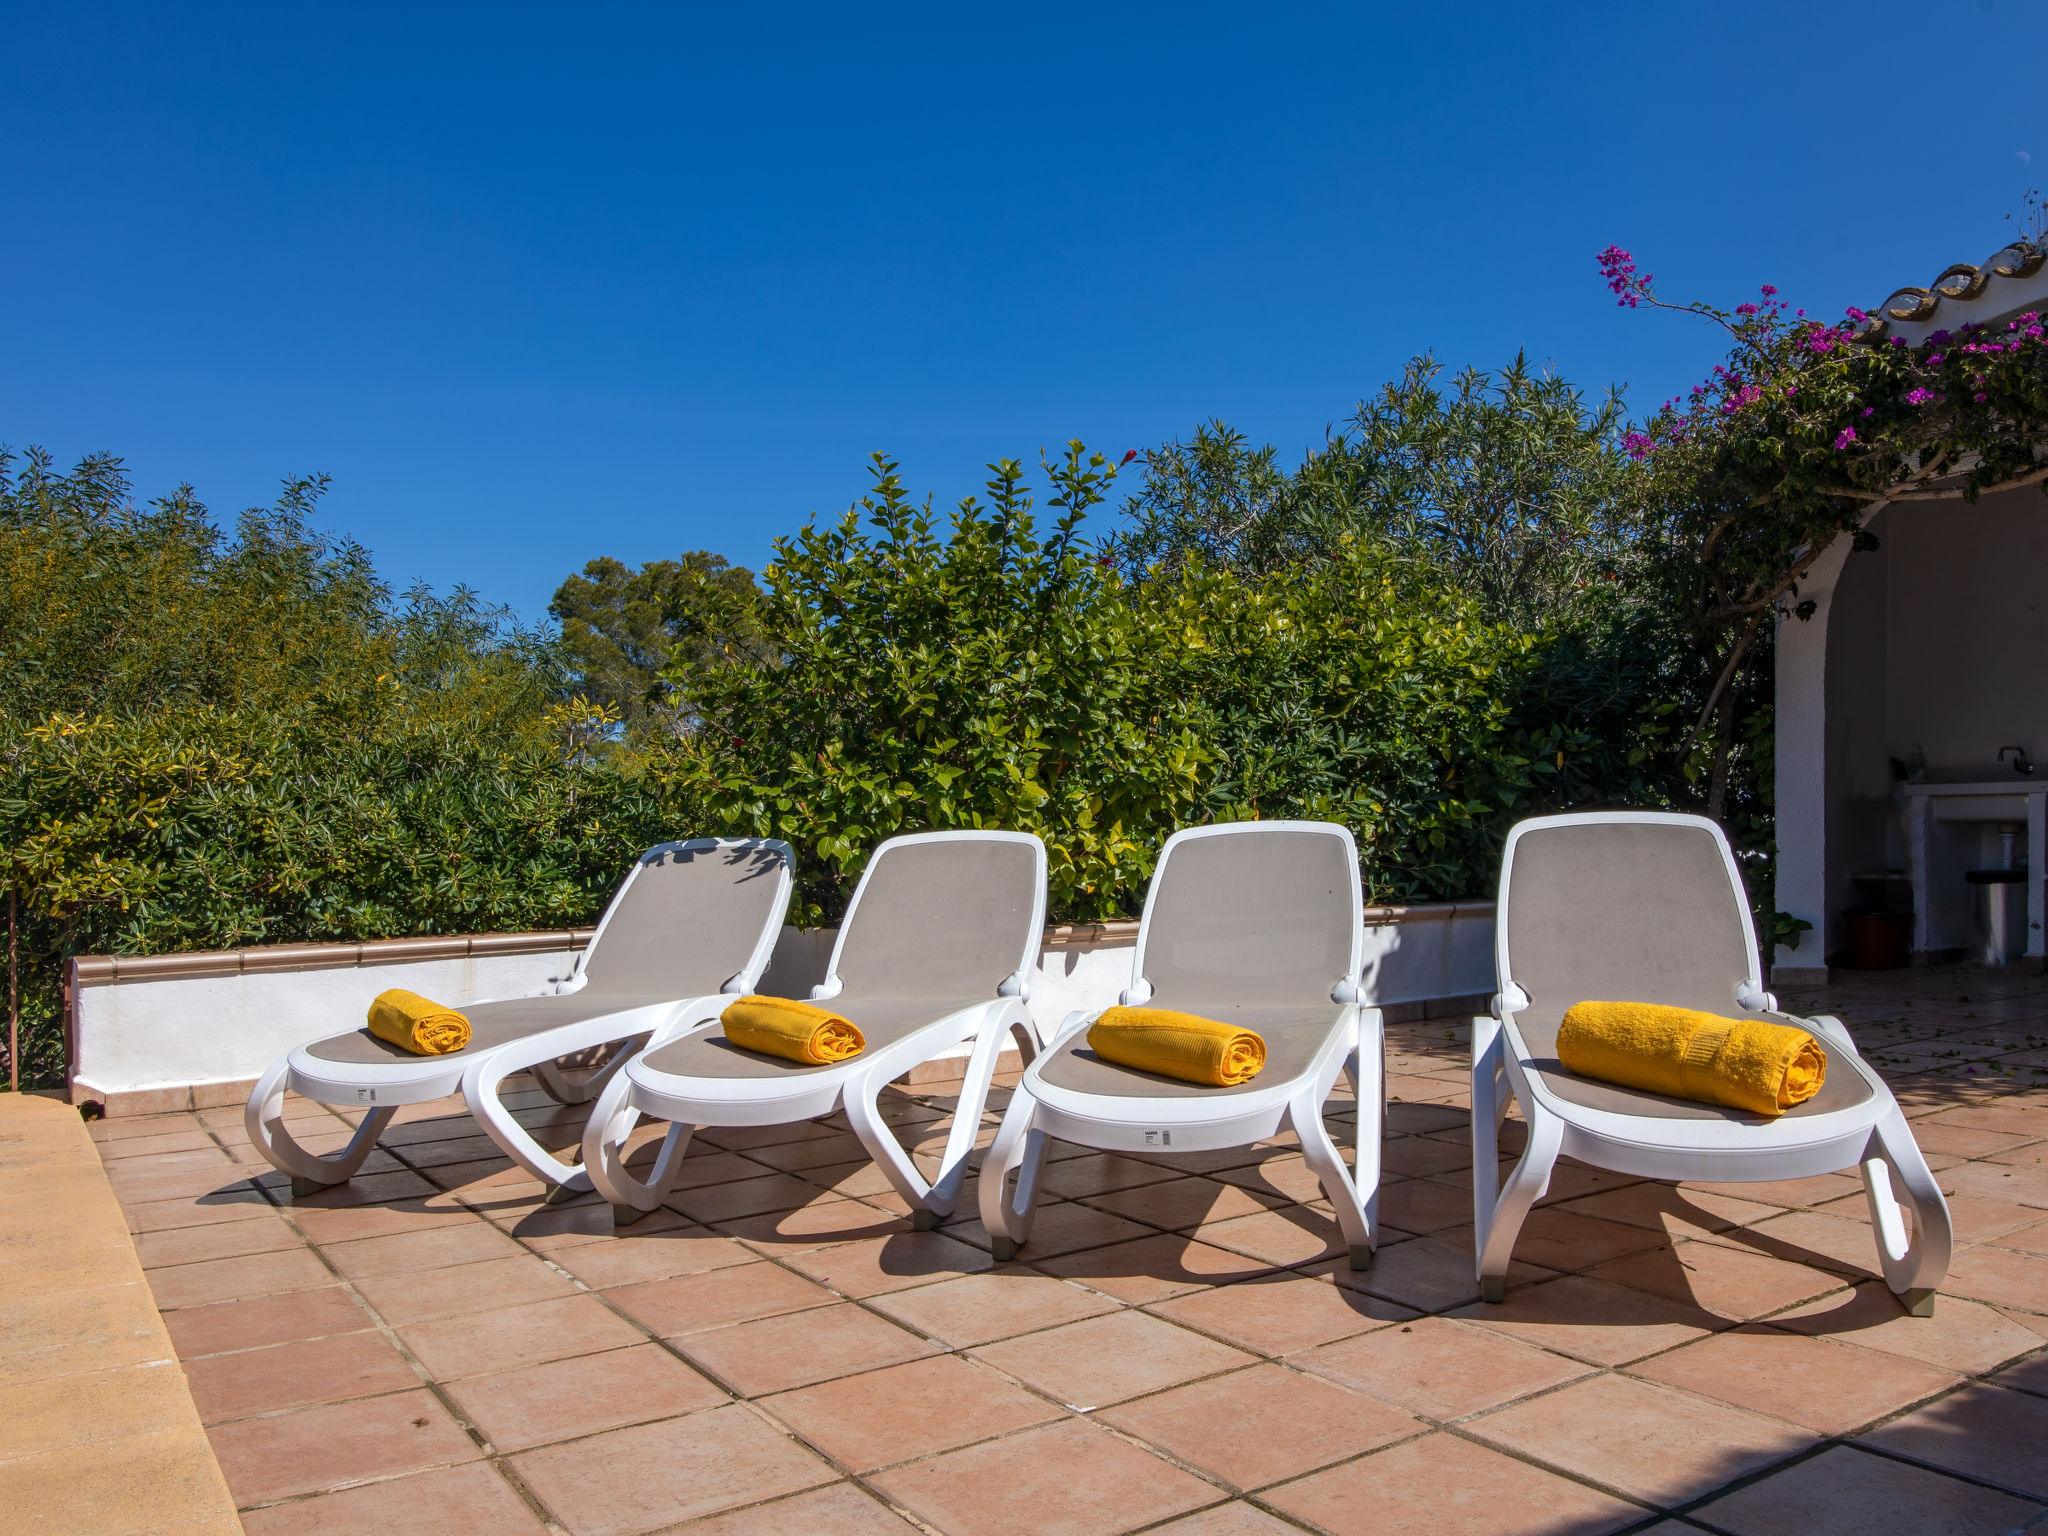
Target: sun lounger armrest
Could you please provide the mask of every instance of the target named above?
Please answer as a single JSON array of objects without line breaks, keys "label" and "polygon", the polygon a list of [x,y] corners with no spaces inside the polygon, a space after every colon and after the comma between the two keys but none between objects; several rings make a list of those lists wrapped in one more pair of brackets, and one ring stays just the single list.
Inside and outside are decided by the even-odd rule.
[{"label": "sun lounger armrest", "polygon": [[1021,1001],[1028,1001],[1030,994],[1030,977],[1028,972],[1021,970],[1012,974],[999,985],[997,992],[999,997],[1014,997]]},{"label": "sun lounger armrest", "polygon": [[1138,1007],[1145,1006],[1151,1000],[1153,989],[1151,983],[1142,977],[1135,977],[1130,985],[1119,994],[1119,1004],[1123,1006]]},{"label": "sun lounger armrest", "polygon": [[836,976],[831,976],[811,990],[811,1001],[824,1001],[836,997],[843,989],[844,984],[842,979]]},{"label": "sun lounger armrest", "polygon": [[1493,1018],[1504,1020],[1511,1014],[1528,1008],[1532,1004],[1528,994],[1513,982],[1509,982],[1492,1000],[1491,1009]]},{"label": "sun lounger armrest", "polygon": [[1737,987],[1736,998],[1738,1005],[1748,1012],[1778,1012],[1778,1002],[1774,995],[1753,983],[1745,981]]}]

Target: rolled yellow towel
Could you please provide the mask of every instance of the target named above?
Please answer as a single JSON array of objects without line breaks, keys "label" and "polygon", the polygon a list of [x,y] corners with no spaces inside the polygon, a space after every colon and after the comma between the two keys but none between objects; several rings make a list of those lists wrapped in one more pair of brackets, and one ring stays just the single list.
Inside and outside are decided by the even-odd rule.
[{"label": "rolled yellow towel", "polygon": [[1730,1018],[1677,1007],[1630,1002],[1590,1001],[1573,1005],[1564,1016],[1557,1038],[1558,1057],[1566,1068],[1581,1075],[1649,1091],[1741,1109],[1773,1117],[1817,1094],[1825,1082],[1827,1055],[1809,1031],[1763,1020]]},{"label": "rolled yellow towel", "polygon": [[471,1024],[465,1015],[408,990],[391,988],[375,997],[368,1014],[369,1033],[406,1051],[424,1055],[448,1054],[464,1049],[471,1040]]},{"label": "rolled yellow towel", "polygon": [[729,1005],[720,1018],[725,1038],[736,1046],[811,1065],[830,1064],[856,1056],[866,1047],[862,1032],[847,1019],[808,1002],[750,994]]},{"label": "rolled yellow towel", "polygon": [[1119,1006],[1104,1011],[1088,1032],[1088,1045],[1098,1056],[1118,1064],[1208,1086],[1232,1086],[1252,1080],[1265,1066],[1266,1044],[1257,1032],[1174,1010]]}]

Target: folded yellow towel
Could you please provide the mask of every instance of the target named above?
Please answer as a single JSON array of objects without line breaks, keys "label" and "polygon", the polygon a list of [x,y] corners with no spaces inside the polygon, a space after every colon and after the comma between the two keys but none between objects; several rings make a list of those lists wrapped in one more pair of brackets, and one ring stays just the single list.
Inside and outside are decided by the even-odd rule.
[{"label": "folded yellow towel", "polygon": [[1231,1086],[1247,1082],[1264,1069],[1266,1044],[1257,1032],[1190,1014],[1169,1010],[1119,1006],[1105,1010],[1088,1032],[1088,1045],[1099,1056],[1114,1063],[1204,1085]]},{"label": "folded yellow towel", "polygon": [[847,1019],[808,1002],[750,994],[729,1005],[720,1018],[725,1038],[736,1046],[812,1065],[830,1064],[856,1056],[866,1047],[862,1032]]},{"label": "folded yellow towel", "polygon": [[1629,1002],[1587,1001],[1567,1010],[1557,1036],[1558,1057],[1566,1068],[1582,1075],[1666,1095],[1719,1104],[1773,1117],[1818,1093],[1825,1080],[1827,1056],[1809,1031],[1768,1021],[1734,1019],[1676,1007]]},{"label": "folded yellow towel", "polygon": [[446,1054],[463,1050],[471,1040],[471,1024],[465,1015],[405,989],[390,989],[376,996],[368,1013],[368,1028],[371,1034],[411,1053],[427,1055]]}]

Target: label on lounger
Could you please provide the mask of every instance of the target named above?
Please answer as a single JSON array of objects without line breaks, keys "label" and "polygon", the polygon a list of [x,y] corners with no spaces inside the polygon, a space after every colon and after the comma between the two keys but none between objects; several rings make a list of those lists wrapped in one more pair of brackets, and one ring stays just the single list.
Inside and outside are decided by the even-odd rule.
[{"label": "label on lounger", "polygon": [[371,1103],[375,1102],[377,1091],[373,1088],[357,1088],[359,1102]]},{"label": "label on lounger", "polygon": [[1170,1130],[1146,1130],[1145,1135],[1145,1146],[1171,1146],[1172,1138]]}]

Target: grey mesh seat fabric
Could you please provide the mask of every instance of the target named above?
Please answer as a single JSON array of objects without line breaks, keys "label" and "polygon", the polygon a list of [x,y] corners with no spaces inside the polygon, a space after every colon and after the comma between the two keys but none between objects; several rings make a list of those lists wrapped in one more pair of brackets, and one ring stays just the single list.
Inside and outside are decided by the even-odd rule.
[{"label": "grey mesh seat fabric", "polygon": [[[1725,1181],[1783,1179],[1861,1165],[1888,1284],[1918,1310],[1927,1308],[1947,1264],[1950,1246],[1948,1211],[1887,1085],[1862,1058],[1839,1020],[1782,1015],[1764,988],[1752,920],[1732,854],[1718,826],[1703,818],[1655,812],[1597,812],[1532,819],[1511,830],[1503,860],[1495,933],[1499,986],[1492,1015],[1474,1022],[1473,1095],[1475,1238],[1482,1295],[1501,1300],[1514,1239],[1560,1155],[1641,1177]],[[1555,1039],[1566,1010],[1593,1000],[1669,1004],[1733,1017],[1759,1017],[1808,1029],[1829,1055],[1827,1079],[1820,1094],[1775,1119],[1635,1089],[1571,1073],[1557,1058]],[[1503,1186],[1497,1174],[1497,1130],[1510,1102],[1518,1100],[1529,1125],[1527,1149]]]},{"label": "grey mesh seat fabric", "polygon": [[[485,1053],[527,1036],[593,1018],[719,993],[752,959],[767,925],[778,927],[787,905],[788,858],[780,844],[682,844],[660,845],[641,856],[611,904],[577,968],[572,990],[561,994],[463,1005],[473,1031],[465,1051],[433,1059],[443,1061]],[[319,1060],[359,1064],[390,1062],[418,1065],[422,1058],[376,1037],[363,1027],[312,1042],[300,1049]]]},{"label": "grey mesh seat fabric", "polygon": [[[1102,1060],[1087,1044],[1095,1014],[1073,1014],[1017,1089],[984,1166],[980,1189],[983,1220],[1003,1258],[1028,1241],[1038,1176],[1047,1136],[1117,1151],[1203,1150],[1257,1141],[1292,1123],[1339,1216],[1355,1268],[1365,1268],[1374,1240],[1381,1112],[1379,1011],[1362,1005],[1357,981],[1363,956],[1362,896],[1354,842],[1345,828],[1328,823],[1256,822],[1183,830],[1165,844],[1148,895],[1125,1003],[1189,1013],[1257,1030],[1267,1044],[1266,1067],[1249,1082],[1223,1087],[1196,1084]],[[1322,1121],[1322,1107],[1340,1073],[1348,1071],[1358,1091],[1357,1175],[1347,1171]]]},{"label": "grey mesh seat fabric", "polygon": [[[850,1060],[820,1066],[789,1061],[732,1045],[717,1025],[656,1039],[607,1089],[585,1134],[585,1163],[622,1225],[658,1207],[676,1177],[695,1125],[758,1124],[818,1117],[843,1107],[852,1129],[924,1225],[935,1225],[955,1203],[1003,1039],[1014,1036],[1028,1060],[1039,1041],[1025,1004],[1044,925],[1046,863],[1043,845],[1031,835],[997,830],[913,834],[883,843],[870,860],[837,935],[826,979],[812,994],[861,1028],[866,1047]],[[967,1074],[938,1176],[928,1182],[881,1119],[877,1096],[892,1078],[965,1042],[972,1042]],[[649,1179],[627,1173],[620,1154],[641,1116],[667,1119],[671,1126]]]},{"label": "grey mesh seat fabric", "polygon": [[[758,978],[772,951],[791,892],[791,853],[785,843],[753,839],[703,839],[659,845],[637,859],[602,917],[569,982],[555,994],[460,1004],[473,1029],[463,1051],[423,1058],[356,1028],[310,1041],[291,1052],[260,1079],[245,1116],[253,1142],[301,1189],[343,1182],[359,1167],[395,1106],[438,1098],[460,1087],[483,1128],[529,1173],[572,1191],[589,1188],[588,1176],[551,1156],[497,1098],[497,1084],[509,1073],[526,1069],[562,1103],[586,1102],[631,1053],[633,1041]],[[293,1143],[281,1120],[286,1089],[331,1103],[370,1106],[346,1152],[319,1158]],[[579,1083],[555,1066],[556,1059],[611,1046],[610,1060],[590,1078]]]}]

